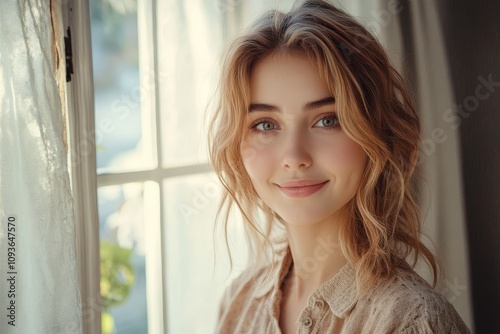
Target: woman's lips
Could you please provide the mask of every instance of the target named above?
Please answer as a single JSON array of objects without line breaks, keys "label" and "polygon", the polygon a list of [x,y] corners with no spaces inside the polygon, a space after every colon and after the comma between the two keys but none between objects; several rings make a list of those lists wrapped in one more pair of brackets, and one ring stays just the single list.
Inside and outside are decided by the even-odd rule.
[{"label": "woman's lips", "polygon": [[321,189],[328,181],[322,181],[300,180],[291,180],[293,181],[288,181],[277,184],[278,188],[286,195],[294,198],[307,197],[315,193]]}]

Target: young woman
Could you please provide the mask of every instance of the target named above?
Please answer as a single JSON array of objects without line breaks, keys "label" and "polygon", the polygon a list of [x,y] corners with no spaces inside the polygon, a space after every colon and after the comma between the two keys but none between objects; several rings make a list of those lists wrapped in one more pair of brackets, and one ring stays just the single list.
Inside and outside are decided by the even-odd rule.
[{"label": "young woman", "polygon": [[223,67],[220,88],[220,99],[211,125],[210,152],[212,163],[225,189],[220,211],[226,226],[231,207],[236,206],[242,214],[256,262],[232,283],[223,297],[217,333],[470,333],[451,304],[412,270],[418,257],[424,257],[434,274],[434,285],[438,277],[438,260],[420,240],[420,221],[415,189],[418,184],[417,172],[420,126],[417,112],[403,80],[390,64],[385,51],[373,36],[350,16],[325,1],[303,1],[289,13],[271,11],[260,18],[253,26],[230,45]]}]

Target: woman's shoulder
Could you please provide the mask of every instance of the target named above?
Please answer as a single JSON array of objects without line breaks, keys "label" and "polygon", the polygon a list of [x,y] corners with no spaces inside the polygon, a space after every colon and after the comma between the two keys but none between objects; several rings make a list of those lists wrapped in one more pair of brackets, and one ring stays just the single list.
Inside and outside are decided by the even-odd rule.
[{"label": "woman's shoulder", "polygon": [[258,332],[267,326],[268,317],[268,312],[270,301],[266,296],[269,292],[266,287],[265,282],[266,273],[270,271],[268,267],[250,266],[237,275],[231,282],[225,291],[220,302],[217,329],[217,333],[254,332]]},{"label": "woman's shoulder", "polygon": [[399,333],[471,333],[448,299],[433,288],[420,276],[419,276],[410,266],[396,269],[395,274],[391,279],[379,284],[377,288],[358,301],[359,306],[364,304],[373,310],[372,316],[379,322],[392,328]]},{"label": "woman's shoulder", "polygon": [[243,270],[232,279],[229,284],[226,288],[224,292],[223,299],[227,300],[234,296],[238,294],[238,292],[249,286],[255,285],[255,283],[262,274],[262,270],[257,270],[253,267],[248,267]]},{"label": "woman's shoulder", "polygon": [[235,277],[226,289],[221,300],[221,313],[230,308],[237,308],[242,304],[257,300],[260,300],[276,288],[276,283],[282,275],[282,271],[290,265],[291,258],[289,254],[284,251],[279,250],[269,263],[254,263],[248,266]]},{"label": "woman's shoulder", "polygon": [[257,296],[261,296],[270,289],[277,278],[278,273],[277,272],[279,268],[277,268],[280,264],[276,262],[275,264],[257,265],[249,266],[237,275],[231,282],[226,290],[226,294],[232,295],[236,295],[239,291],[244,290]]}]

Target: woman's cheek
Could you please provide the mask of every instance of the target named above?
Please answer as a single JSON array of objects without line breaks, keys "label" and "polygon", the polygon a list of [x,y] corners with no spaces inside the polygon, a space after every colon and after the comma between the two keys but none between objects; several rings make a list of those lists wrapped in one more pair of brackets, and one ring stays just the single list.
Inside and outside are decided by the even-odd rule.
[{"label": "woman's cheek", "polygon": [[361,146],[351,139],[347,137],[341,140],[337,140],[335,144],[331,144],[324,148],[323,152],[329,152],[324,156],[328,157],[328,164],[333,167],[334,166],[342,170],[352,171],[359,170],[363,168],[367,157],[364,151]]},{"label": "woman's cheek", "polygon": [[251,163],[256,157],[257,151],[254,146],[247,142],[243,142],[240,148],[240,152],[244,166],[248,169],[247,165]]},{"label": "woman's cheek", "polygon": [[272,140],[261,138],[265,136],[254,135],[249,138],[247,137],[242,144],[240,150],[243,163],[249,175],[252,179],[261,178],[266,174],[268,174],[268,170],[272,168],[273,162],[271,162],[275,159],[276,155],[272,148],[273,146]]}]

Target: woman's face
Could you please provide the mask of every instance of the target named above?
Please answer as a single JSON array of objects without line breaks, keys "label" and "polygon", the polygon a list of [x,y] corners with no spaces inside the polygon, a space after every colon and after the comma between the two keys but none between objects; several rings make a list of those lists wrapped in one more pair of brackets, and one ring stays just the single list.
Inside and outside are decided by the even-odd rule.
[{"label": "woman's face", "polygon": [[324,220],[334,220],[336,212],[354,197],[365,165],[366,155],[361,146],[347,136],[337,120],[335,101],[323,83],[316,68],[306,57],[293,55],[280,55],[264,58],[252,70],[250,81],[250,92],[251,104],[248,110],[246,129],[240,149],[244,165],[256,191],[262,200],[274,211],[289,224],[300,225],[311,224]]}]

